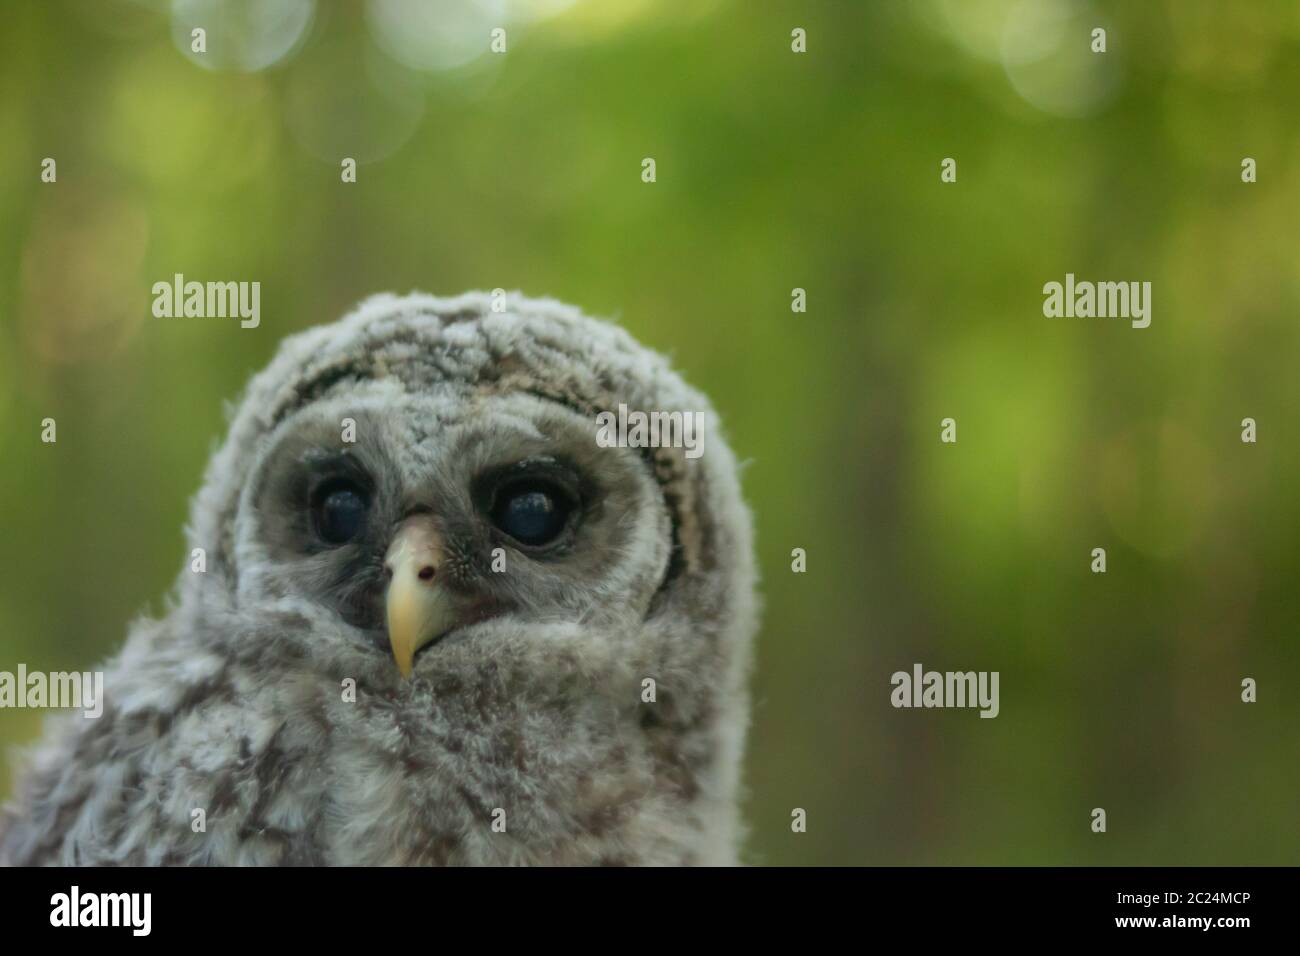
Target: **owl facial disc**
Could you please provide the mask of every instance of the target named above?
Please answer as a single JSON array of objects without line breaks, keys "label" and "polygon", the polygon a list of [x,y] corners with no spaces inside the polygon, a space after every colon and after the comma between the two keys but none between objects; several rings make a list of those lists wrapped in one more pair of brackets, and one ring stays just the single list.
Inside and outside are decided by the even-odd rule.
[{"label": "owl facial disc", "polygon": [[450,631],[457,621],[454,605],[437,576],[444,557],[443,543],[431,516],[419,515],[408,519],[400,526],[386,554],[384,565],[390,579],[385,598],[387,626],[392,652],[403,679],[410,676],[415,654],[420,648]]}]

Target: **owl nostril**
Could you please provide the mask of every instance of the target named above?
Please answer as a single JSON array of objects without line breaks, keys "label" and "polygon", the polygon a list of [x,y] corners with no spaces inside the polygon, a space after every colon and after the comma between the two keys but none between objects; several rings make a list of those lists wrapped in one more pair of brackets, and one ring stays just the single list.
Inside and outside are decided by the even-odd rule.
[{"label": "owl nostril", "polygon": [[435,568],[429,564],[421,568],[418,573],[419,579],[425,581],[432,580],[435,574]]}]

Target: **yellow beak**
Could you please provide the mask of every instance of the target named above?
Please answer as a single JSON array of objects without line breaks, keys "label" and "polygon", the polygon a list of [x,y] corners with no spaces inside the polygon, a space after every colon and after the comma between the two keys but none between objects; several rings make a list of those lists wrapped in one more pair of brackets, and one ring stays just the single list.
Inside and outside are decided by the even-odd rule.
[{"label": "yellow beak", "polygon": [[403,679],[410,676],[415,654],[421,647],[450,630],[454,623],[454,607],[438,579],[444,556],[442,541],[432,520],[425,515],[408,519],[398,530],[385,556],[385,569],[391,576],[386,595],[387,628],[393,655]]}]

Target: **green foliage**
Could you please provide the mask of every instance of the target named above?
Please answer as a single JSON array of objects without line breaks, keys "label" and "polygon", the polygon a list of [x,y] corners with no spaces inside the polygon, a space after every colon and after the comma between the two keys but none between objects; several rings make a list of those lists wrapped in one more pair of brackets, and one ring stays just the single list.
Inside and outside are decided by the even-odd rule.
[{"label": "green foliage", "polygon": [[[510,52],[449,73],[408,71],[383,55],[354,5],[324,5],[299,51],[260,73],[207,71],[177,50],[162,12],[132,3],[22,3],[7,4],[0,51],[0,436],[6,465],[0,487],[0,668],[81,669],[115,651],[135,614],[157,608],[187,558],[180,528],[231,399],[287,333],[336,318],[370,292],[504,287],[557,297],[618,320],[713,396],[741,458],[757,522],[766,603],[747,768],[750,861],[777,863],[1295,863],[1300,661],[1295,649],[1300,427],[1300,268],[1293,237],[1300,201],[1294,92],[1300,79],[1300,23],[1292,4],[1069,3],[1067,48],[1106,26],[1109,51],[1021,65],[1007,46],[1053,35],[1003,2],[631,3],[600,14],[597,0],[511,32]],[[888,676],[919,661],[932,668],[1001,671],[1002,715],[891,709]],[[1066,275],[1154,283],[1153,324],[1043,318],[1041,287]],[[150,285],[180,272],[191,278],[262,282],[262,323],[152,317]],[[24,743],[39,730],[30,713],[0,712],[0,744]],[[1243,676],[1259,681],[1259,703],[1238,701]],[[1109,833],[1089,832],[1092,807],[1107,808]],[[1259,421],[1259,444],[1239,442],[1244,416]],[[1108,573],[1089,573],[1091,548],[1107,548]],[[340,182],[340,160],[361,159],[356,184]],[[791,548],[808,549],[808,573],[790,573]],[[791,808],[808,809],[808,833],[790,833]],[[940,444],[939,421],[957,419],[959,442]],[[58,183],[39,182],[44,156],[58,159]],[[58,419],[57,445],[39,442],[44,417]],[[940,160],[957,158],[958,182],[940,183]],[[808,290],[808,312],[791,314],[790,289]],[[808,53],[790,52],[792,27],[808,30]],[[1240,182],[1242,157],[1258,160],[1258,183]],[[657,183],[640,182],[645,156],[657,159]]]}]

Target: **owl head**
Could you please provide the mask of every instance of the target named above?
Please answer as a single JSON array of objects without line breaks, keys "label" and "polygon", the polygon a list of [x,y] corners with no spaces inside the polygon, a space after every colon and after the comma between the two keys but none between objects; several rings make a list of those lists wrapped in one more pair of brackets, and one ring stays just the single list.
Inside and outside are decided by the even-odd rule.
[{"label": "owl head", "polygon": [[[624,331],[553,301],[474,293],[455,298],[378,296],[341,321],[288,338],[270,365],[253,379],[191,509],[190,547],[206,552],[206,571],[181,573],[178,631],[238,669],[247,695],[284,715],[290,733],[321,755],[314,782],[331,814],[332,838],[372,862],[730,862],[736,847],[738,770],[747,716],[745,682],[756,615],[750,520],[740,494],[736,464],[705,398]],[[598,416],[621,407],[642,412],[688,412],[705,422],[701,455],[671,443],[599,442]]]}]

